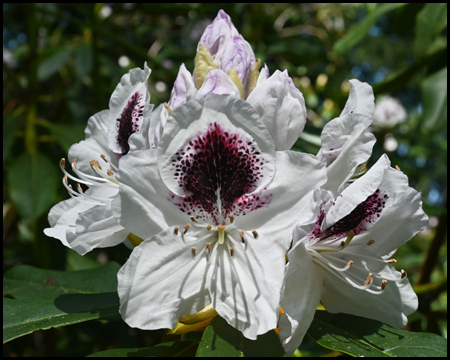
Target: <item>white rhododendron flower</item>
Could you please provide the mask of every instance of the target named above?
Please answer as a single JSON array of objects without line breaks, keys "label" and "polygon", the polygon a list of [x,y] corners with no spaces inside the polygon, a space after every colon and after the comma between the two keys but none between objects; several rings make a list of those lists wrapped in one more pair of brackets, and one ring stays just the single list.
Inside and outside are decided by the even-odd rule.
[{"label": "white rhododendron flower", "polygon": [[420,193],[409,187],[407,178],[402,172],[392,168],[387,156],[383,155],[378,161],[366,174],[355,181],[337,196],[326,190],[317,190],[315,202],[316,216],[311,220],[305,220],[299,223],[294,233],[294,244],[288,255],[289,261],[287,265],[285,290],[281,305],[285,311],[280,320],[280,337],[287,354],[291,356],[300,344],[312,320],[319,301],[323,304],[327,311],[333,313],[341,312],[378,320],[396,327],[404,327],[407,322],[407,316],[416,310],[418,305],[417,297],[407,279],[404,271],[396,271],[393,265],[397,260],[390,258],[398,248],[426,226],[428,219],[423,211]]},{"label": "white rhododendron flower", "polygon": [[[120,192],[113,202],[113,212],[123,227],[133,229],[133,233],[146,240],[136,247],[118,274],[118,290],[121,304],[120,311],[123,318],[130,326],[145,329],[173,328],[181,316],[195,313],[211,304],[220,316],[251,340],[277,326],[281,293],[284,280],[285,254],[290,245],[292,233],[299,212],[307,212],[315,189],[325,182],[325,167],[315,156],[288,151],[276,151],[271,137],[257,112],[247,102],[229,95],[209,94],[203,98],[188,102],[172,112],[167,121],[163,135],[157,149],[137,149],[122,158],[117,178],[120,183]],[[143,134],[134,134],[134,140]]]},{"label": "white rhododendron flower", "polygon": [[[119,224],[111,212],[111,201],[120,189],[115,175],[118,170],[118,162],[121,157],[129,152],[128,140],[130,135],[140,130],[145,117],[151,112],[150,98],[147,81],[151,71],[145,63],[144,70],[138,68],[130,70],[128,74],[124,75],[110,98],[109,109],[99,112],[91,117],[85,130],[86,139],[72,146],[69,150],[69,159],[74,176],[65,170],[66,161],[62,158],[60,166],[64,173],[63,184],[67,189],[71,198],[61,202],[53,207],[50,212],[48,218],[51,228],[45,228],[44,233],[48,236],[57,238],[65,245],[83,255],[97,247],[107,247],[116,245],[124,241],[130,233]],[[75,182],[76,192],[69,183],[69,179]],[[88,190],[83,190],[80,184],[88,186]]]},{"label": "white rhododendron flower", "polygon": [[377,102],[373,118],[373,124],[382,127],[390,128],[396,125],[405,121],[407,117],[407,111],[403,106],[399,99],[394,98],[390,96],[384,96]]},{"label": "white rhododendron flower", "polygon": [[347,184],[348,180],[353,176],[358,166],[364,163],[370,158],[376,139],[374,135],[366,129],[372,124],[372,116],[375,108],[373,91],[371,86],[355,79],[350,81],[350,94],[343,111],[338,118],[332,120],[326,124],[321,134],[321,147],[317,155],[327,167],[327,173],[328,179],[326,184],[322,188],[331,191],[334,196],[342,192]]}]

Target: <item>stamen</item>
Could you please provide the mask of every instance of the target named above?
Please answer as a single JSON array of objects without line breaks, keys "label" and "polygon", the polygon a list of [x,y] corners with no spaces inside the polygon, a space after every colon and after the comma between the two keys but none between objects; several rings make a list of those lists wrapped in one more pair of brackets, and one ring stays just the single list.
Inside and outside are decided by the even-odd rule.
[{"label": "stamen", "polygon": [[180,226],[175,226],[174,231],[174,235],[178,235],[179,227]]},{"label": "stamen", "polygon": [[353,266],[353,262],[354,263],[351,259],[344,268],[347,268],[351,266],[352,264]]},{"label": "stamen", "polygon": [[108,168],[107,173],[109,176],[114,176],[114,173],[109,169]]},{"label": "stamen", "polygon": [[244,232],[245,231],[240,231],[240,236],[242,244],[243,243],[245,243]]},{"label": "stamen", "polygon": [[198,223],[197,219],[193,216],[190,216],[191,221],[196,222],[194,223]]},{"label": "stamen", "polygon": [[67,185],[68,183],[68,178],[66,173],[64,176],[64,180]]},{"label": "stamen", "polygon": [[395,259],[391,259],[386,262],[390,263],[395,263],[398,261]]},{"label": "stamen", "polygon": [[229,215],[230,223],[233,223],[234,221],[234,216],[231,214]]},{"label": "stamen", "polygon": [[351,231],[347,232],[347,238],[345,242],[342,246],[342,250],[343,249],[348,246],[351,241],[355,235],[354,231],[350,230]]},{"label": "stamen", "polygon": [[405,278],[407,275],[406,271],[402,269],[401,272],[401,279]]},{"label": "stamen", "polygon": [[223,244],[224,243],[225,233],[226,226],[222,225],[218,225],[217,227],[218,233],[218,242],[219,244]]},{"label": "stamen", "polygon": [[252,230],[252,233],[255,239],[258,238],[259,235],[258,234],[256,231],[257,230]]},{"label": "stamen", "polygon": [[192,247],[192,253],[195,257],[196,255],[196,247]]},{"label": "stamen", "polygon": [[360,173],[366,170],[367,166],[367,163],[364,163],[364,164],[360,171],[359,170]]},{"label": "stamen", "polygon": [[73,160],[72,158],[72,166],[76,168],[77,168],[76,163],[76,162],[77,161],[75,157]]},{"label": "stamen", "polygon": [[[85,174],[77,169],[76,164],[76,158],[74,158],[71,163],[72,163],[72,170],[82,179],[89,180],[93,180],[97,182],[104,182],[109,181],[108,179],[104,178],[100,178],[97,176],[93,176]],[[76,181],[78,181],[85,184],[90,186],[93,185],[91,182],[89,182],[77,179],[68,174],[68,177]],[[112,181],[118,184],[117,180]],[[96,167],[93,167],[94,171],[95,171]],[[97,170],[99,174],[100,170]],[[63,171],[65,173],[66,173],[64,169]]]},{"label": "stamen", "polygon": [[230,255],[233,256],[234,254],[234,248],[232,247],[230,247]]},{"label": "stamen", "polygon": [[367,243],[368,247],[369,246],[375,243],[375,240],[369,240]]},{"label": "stamen", "polygon": [[205,248],[206,250],[210,250],[210,243],[206,243]]},{"label": "stamen", "polygon": [[83,194],[84,193],[82,189],[80,184],[78,182],[77,184],[77,188],[79,193]]},{"label": "stamen", "polygon": [[400,167],[397,165],[395,166],[396,170],[401,171]]},{"label": "stamen", "polygon": [[91,167],[97,167],[98,169],[102,169],[102,168],[97,160],[91,160],[90,163]]},{"label": "stamen", "polygon": [[382,292],[384,290],[387,284],[387,280],[383,279],[382,281],[381,288]]},{"label": "stamen", "polygon": [[62,158],[60,161],[60,163],[61,167],[65,169],[65,158]]},{"label": "stamen", "polygon": [[212,227],[209,223],[208,226],[205,228],[209,231],[210,231]]},{"label": "stamen", "polygon": [[343,250],[345,243],[344,241],[341,241],[340,245],[339,243],[339,248],[342,248]]},{"label": "stamen", "polygon": [[100,157],[107,163],[108,163],[108,161],[103,153],[102,155],[101,153]]},{"label": "stamen", "polygon": [[373,278],[373,274],[371,273],[369,273],[368,277],[364,284],[364,286],[366,286],[370,284]]},{"label": "stamen", "polygon": [[184,233],[185,235],[191,226],[188,222],[184,228]]}]

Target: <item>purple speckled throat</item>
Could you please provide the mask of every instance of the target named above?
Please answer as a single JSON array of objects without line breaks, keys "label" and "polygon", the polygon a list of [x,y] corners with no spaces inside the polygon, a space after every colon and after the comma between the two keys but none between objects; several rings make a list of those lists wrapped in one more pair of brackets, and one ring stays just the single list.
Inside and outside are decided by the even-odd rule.
[{"label": "purple speckled throat", "polygon": [[128,140],[131,135],[139,130],[139,124],[141,124],[143,119],[143,114],[144,106],[145,105],[141,104],[142,96],[139,92],[136,92],[130,99],[122,112],[121,116],[117,120],[117,128],[118,130],[116,135],[117,143],[122,150],[122,154],[117,154],[118,158],[128,153],[130,148],[129,147]]},{"label": "purple speckled throat", "polygon": [[320,229],[326,214],[322,209],[316,221],[316,225],[308,235],[308,239],[312,242],[318,242],[324,240],[332,240],[339,239],[346,236],[349,231],[353,231],[357,235],[365,231],[373,225],[378,220],[388,198],[386,194],[382,195],[378,188],[372,195],[368,196],[366,200],[358,205],[353,211],[330,227],[321,232]]},{"label": "purple speckled throat", "polygon": [[182,211],[205,221],[213,221],[216,225],[225,224],[225,220],[231,213],[235,216],[242,215],[262,207],[266,206],[270,203],[271,195],[262,195],[260,191],[250,194],[256,190],[262,181],[265,161],[262,154],[258,150],[255,141],[240,134],[225,130],[219,123],[211,123],[205,132],[200,132],[183,148],[173,155],[172,160],[173,174],[179,185],[189,196],[181,197],[171,194],[170,200]]}]

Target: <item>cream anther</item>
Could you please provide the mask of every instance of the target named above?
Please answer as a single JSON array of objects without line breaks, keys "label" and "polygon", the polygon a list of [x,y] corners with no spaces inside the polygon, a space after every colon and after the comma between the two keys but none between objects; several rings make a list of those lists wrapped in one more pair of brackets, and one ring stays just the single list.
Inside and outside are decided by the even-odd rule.
[{"label": "cream anther", "polygon": [[350,260],[344,268],[347,268],[351,266],[354,262],[351,260]]},{"label": "cream anther", "polygon": [[371,273],[369,273],[368,277],[364,284],[364,286],[366,286],[370,284],[373,278],[373,274]]},{"label": "cream anther", "polygon": [[367,166],[367,163],[364,163],[364,164],[360,171],[359,170],[360,173],[366,170]]},{"label": "cream anther", "polygon": [[75,157],[73,160],[72,158],[72,166],[76,168],[77,168],[76,163],[76,162],[77,161]]},{"label": "cream anther", "polygon": [[256,231],[257,230],[252,230],[252,233],[255,239],[258,238],[259,235],[258,234]]},{"label": "cream anther", "polygon": [[230,247],[230,255],[233,256],[234,254],[234,248],[232,247]]},{"label": "cream anther", "polygon": [[108,168],[107,173],[109,176],[114,176],[114,173],[109,169]]},{"label": "cream anther", "polygon": [[402,269],[401,272],[401,279],[405,278],[407,275],[406,271]]},{"label": "cream anther", "polygon": [[217,227],[218,233],[218,240],[219,244],[223,244],[224,242],[225,236],[225,232],[226,226],[222,225],[218,225]]},{"label": "cream anther", "polygon": [[107,160],[105,155],[103,154],[101,154],[100,156],[107,164],[108,162],[108,160]]},{"label": "cream anther", "polygon": [[197,219],[193,216],[190,216],[191,221],[195,222],[193,223],[198,223]]},{"label": "cream anther", "polygon": [[401,171],[400,167],[397,165],[395,166],[396,170]]},{"label": "cream anther", "polygon": [[369,246],[375,243],[375,241],[373,240],[369,240],[367,243],[368,247]]},{"label": "cream anther", "polygon": [[180,226],[175,226],[174,231],[174,235],[178,235],[179,227]]},{"label": "cream anther", "polygon": [[66,173],[64,176],[64,180],[67,185],[68,183],[68,177]]},{"label": "cream anther", "polygon": [[210,231],[212,227],[209,223],[208,226],[205,228],[209,231]]},{"label": "cream anther", "polygon": [[383,279],[382,282],[381,286],[381,290],[384,290],[387,284],[387,280]]},{"label": "cream anther", "polygon": [[98,169],[102,169],[102,168],[97,160],[91,160],[90,162],[90,166],[93,167],[97,167]]},{"label": "cream anther", "polygon": [[184,233],[185,235],[191,226],[188,222],[184,228]]},{"label": "cream anther", "polygon": [[229,215],[230,223],[233,223],[234,221],[234,216],[231,214]]},{"label": "cream anther", "polygon": [[62,168],[65,168],[65,158],[62,158],[60,161],[60,166],[61,164]]},{"label": "cream anther", "polygon": [[240,231],[240,236],[242,244],[243,243],[245,243],[244,232],[245,231]]},{"label": "cream anther", "polygon": [[390,263],[395,263],[398,261],[395,259],[391,259],[386,262]]},{"label": "cream anther", "polygon": [[77,184],[77,188],[79,193],[83,193],[83,191],[80,184],[78,182]]},{"label": "cream anther", "polygon": [[192,253],[195,257],[196,255],[196,247],[192,247]]},{"label": "cream anther", "polygon": [[206,243],[205,248],[206,250],[210,250],[210,243]]}]

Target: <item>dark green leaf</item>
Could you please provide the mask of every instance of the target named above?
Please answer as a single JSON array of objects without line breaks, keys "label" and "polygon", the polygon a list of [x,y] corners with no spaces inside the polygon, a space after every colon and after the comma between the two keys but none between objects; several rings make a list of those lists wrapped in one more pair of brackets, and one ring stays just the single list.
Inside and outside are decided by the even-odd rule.
[{"label": "dark green leaf", "polygon": [[82,78],[82,77],[91,73],[93,65],[93,52],[92,45],[89,43],[85,43],[79,48],[77,53],[76,54],[76,66],[78,77]]},{"label": "dark green leaf", "polygon": [[123,349],[115,349],[103,351],[91,355],[88,357],[194,357],[198,344],[197,342],[181,341],[173,341],[170,342],[159,344],[155,346],[145,348]]},{"label": "dark green leaf", "polygon": [[321,345],[327,348],[355,356],[369,356],[386,357],[403,356],[407,357],[412,356],[424,356],[428,357],[437,356],[447,356],[447,343],[445,339],[437,335],[428,333],[414,333],[395,328],[377,321],[345,314],[331,314],[325,311],[317,311],[307,334]]},{"label": "dark green leaf", "polygon": [[9,116],[4,116],[3,121],[3,163],[8,158],[10,150],[16,137],[15,138],[15,133],[18,128],[19,124],[19,117],[12,115],[7,115]]},{"label": "dark green leaf", "polygon": [[277,334],[272,330],[263,335],[259,335],[257,340],[250,340],[244,337],[241,332],[232,327],[220,316],[216,316],[211,322],[204,332],[203,336],[198,348],[197,356],[202,357],[208,357],[212,356],[217,357],[223,356],[240,357],[244,356],[259,357],[266,357],[283,356],[284,352]]},{"label": "dark green leaf", "polygon": [[32,220],[37,218],[49,209],[53,202],[59,181],[58,178],[58,165],[51,162],[44,154],[37,153],[31,154],[24,154],[18,158],[10,167],[8,175],[8,184],[11,197],[22,217],[28,220]]},{"label": "dark green leaf", "polygon": [[67,125],[50,123],[49,128],[56,140],[61,146],[64,150],[67,153],[71,145],[79,142],[85,138],[84,131],[84,127],[79,125]]},{"label": "dark green leaf", "polygon": [[3,298],[3,343],[37,330],[68,325],[118,314],[119,300],[117,294],[117,280],[116,275],[120,267],[117,263],[109,263],[103,267],[75,272],[67,272],[39,269],[29,266],[15,266],[5,274],[3,282],[3,294],[13,298]]},{"label": "dark green leaf", "polygon": [[372,13],[368,14],[366,18],[361,22],[352,27],[348,32],[345,37],[337,41],[334,45],[334,49],[337,53],[342,54],[346,53],[347,51],[366,37],[371,27],[375,25],[380,15],[381,15],[405,5],[405,3],[383,3],[385,4],[378,5]]},{"label": "dark green leaf", "polygon": [[430,129],[443,124],[446,124],[447,120],[447,68],[445,68],[424,79],[421,84],[421,89],[423,104],[423,112],[422,116],[424,129]]},{"label": "dark green leaf", "polygon": [[416,34],[414,48],[415,52],[419,55],[423,54],[433,42],[434,38],[442,32],[447,26],[447,3],[427,3],[416,18]]}]

